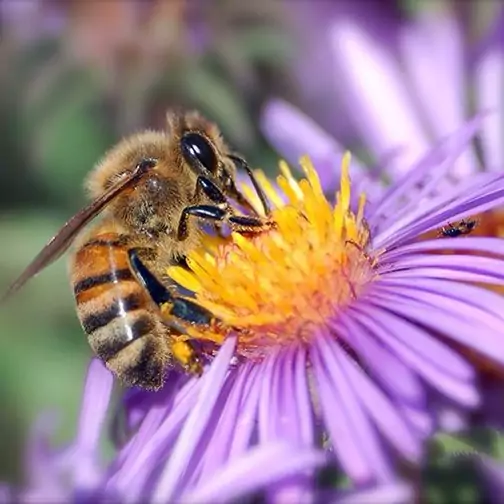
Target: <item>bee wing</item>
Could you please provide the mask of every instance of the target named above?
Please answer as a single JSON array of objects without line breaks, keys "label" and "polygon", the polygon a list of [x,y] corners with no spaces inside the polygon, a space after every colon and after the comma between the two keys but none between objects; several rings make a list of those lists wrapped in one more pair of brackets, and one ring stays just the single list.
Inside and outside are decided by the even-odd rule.
[{"label": "bee wing", "polygon": [[105,208],[107,204],[124,191],[132,187],[148,169],[153,167],[155,163],[153,160],[146,160],[141,163],[129,174],[115,184],[101,196],[85,207],[67,221],[57,233],[44,247],[40,252],[21,274],[10,286],[0,300],[2,302],[25,285],[27,281],[58,259],[70,246],[75,238],[83,228]]}]

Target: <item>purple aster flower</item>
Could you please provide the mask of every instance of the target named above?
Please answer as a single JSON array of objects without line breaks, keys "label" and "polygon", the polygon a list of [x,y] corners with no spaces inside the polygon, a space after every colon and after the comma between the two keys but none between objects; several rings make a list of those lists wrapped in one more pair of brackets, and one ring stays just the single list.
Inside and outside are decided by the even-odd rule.
[{"label": "purple aster flower", "polygon": [[[397,459],[418,463],[424,459],[423,442],[447,419],[460,420],[462,415],[480,407],[478,372],[459,350],[467,349],[502,366],[504,355],[499,343],[504,321],[500,313],[501,297],[469,282],[501,284],[503,241],[495,238],[451,239],[449,247],[457,254],[446,255],[447,241],[441,238],[418,242],[418,237],[456,219],[503,204],[504,178],[488,174],[468,182],[448,183],[450,171],[481,125],[482,117],[477,117],[430,151],[406,175],[386,189],[382,196],[364,206],[365,198],[353,196],[348,177],[348,156],[343,157],[340,186],[334,203],[326,200],[315,170],[306,158],[301,163],[307,178],[297,183],[284,163],[275,189],[260,172],[258,177],[275,207],[272,216],[276,228],[253,237],[235,235],[216,244],[214,240],[188,258],[191,271],[171,267],[169,275],[194,293],[198,302],[217,316],[211,327],[186,327],[189,336],[218,345],[233,341],[233,360],[221,360],[223,379],[217,401],[207,404],[206,419],[190,430],[201,473],[227,462],[248,447],[281,440],[303,448],[319,444],[321,432],[326,436],[324,444],[354,484],[386,484],[397,476]],[[276,497],[305,495],[313,485],[308,471],[305,478],[287,482],[276,490]],[[500,257],[485,257],[490,251]]]}]

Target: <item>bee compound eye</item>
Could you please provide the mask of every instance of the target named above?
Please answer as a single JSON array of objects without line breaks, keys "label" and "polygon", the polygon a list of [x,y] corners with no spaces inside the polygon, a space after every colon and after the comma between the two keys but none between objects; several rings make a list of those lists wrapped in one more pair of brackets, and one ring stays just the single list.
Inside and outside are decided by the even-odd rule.
[{"label": "bee compound eye", "polygon": [[215,173],[218,163],[216,154],[210,142],[202,135],[198,133],[186,133],[181,139],[181,150],[186,161],[193,167],[197,169],[198,167],[196,162],[198,162],[205,168],[211,172]]}]

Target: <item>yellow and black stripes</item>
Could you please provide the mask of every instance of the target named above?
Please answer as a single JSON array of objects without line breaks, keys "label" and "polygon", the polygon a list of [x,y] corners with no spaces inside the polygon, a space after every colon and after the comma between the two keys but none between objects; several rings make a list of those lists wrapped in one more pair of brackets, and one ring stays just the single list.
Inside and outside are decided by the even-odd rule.
[{"label": "yellow and black stripes", "polygon": [[126,280],[134,280],[133,274],[130,268],[122,269],[87,277],[77,282],[74,286],[74,295],[78,295],[93,288],[108,284]]},{"label": "yellow and black stripes", "polygon": [[77,304],[77,311],[82,325],[92,347],[99,357],[106,361],[117,354],[132,342],[153,332],[157,328],[152,312],[152,303],[148,294],[135,277],[129,261],[127,238],[114,233],[106,233],[94,237],[82,245],[75,255],[72,277],[73,289]]},{"label": "yellow and black stripes", "polygon": [[123,298],[115,299],[107,306],[102,310],[98,312],[89,314],[82,319],[82,325],[87,334],[91,334],[100,329],[108,325],[117,318],[121,317],[125,317],[126,314],[143,308],[145,301],[144,297],[135,293]]}]

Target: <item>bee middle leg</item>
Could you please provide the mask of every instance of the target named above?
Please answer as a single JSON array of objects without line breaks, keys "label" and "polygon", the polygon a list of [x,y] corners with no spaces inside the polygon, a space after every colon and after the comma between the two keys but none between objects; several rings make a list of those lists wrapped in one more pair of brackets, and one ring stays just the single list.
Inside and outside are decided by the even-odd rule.
[{"label": "bee middle leg", "polygon": [[192,216],[205,220],[216,222],[228,222],[234,230],[238,231],[253,232],[259,232],[270,227],[267,221],[258,217],[234,215],[234,211],[230,206],[224,193],[220,190],[218,186],[208,178],[200,175],[197,180],[196,193],[197,198],[204,195],[214,203],[214,205],[202,204],[189,206],[184,208],[179,222],[177,236],[179,241],[185,240],[188,235],[188,218]]}]

